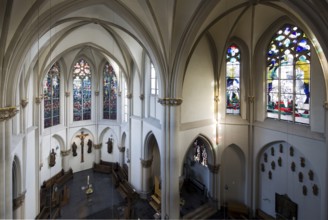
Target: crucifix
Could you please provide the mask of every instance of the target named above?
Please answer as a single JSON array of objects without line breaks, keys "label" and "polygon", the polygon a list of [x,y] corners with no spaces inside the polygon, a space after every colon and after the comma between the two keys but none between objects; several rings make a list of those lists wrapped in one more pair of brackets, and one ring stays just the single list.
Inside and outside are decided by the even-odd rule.
[{"label": "crucifix", "polygon": [[84,155],[83,153],[84,149],[83,151],[84,145],[84,139],[87,135],[88,137],[88,134],[84,134],[84,133],[82,130],[80,135],[76,135],[76,137],[80,138],[81,142],[81,162],[84,162]]}]

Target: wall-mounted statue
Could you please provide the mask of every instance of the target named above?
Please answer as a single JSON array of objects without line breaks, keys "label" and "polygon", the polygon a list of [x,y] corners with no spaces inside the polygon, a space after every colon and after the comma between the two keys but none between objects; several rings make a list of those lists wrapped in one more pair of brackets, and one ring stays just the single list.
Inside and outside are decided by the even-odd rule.
[{"label": "wall-mounted statue", "polygon": [[76,155],[77,157],[77,146],[75,142],[74,141],[72,145],[72,150],[74,158]]},{"label": "wall-mounted statue", "polygon": [[90,153],[92,152],[92,146],[93,144],[90,138],[87,143],[88,147],[88,148],[87,152]]},{"label": "wall-mounted statue", "polygon": [[56,162],[56,154],[53,148],[52,149],[51,153],[50,151],[49,160],[49,166],[51,167],[55,166]]},{"label": "wall-mounted statue", "polygon": [[109,154],[112,153],[113,147],[113,139],[112,138],[108,138],[108,142],[106,143],[107,145],[107,150]]}]

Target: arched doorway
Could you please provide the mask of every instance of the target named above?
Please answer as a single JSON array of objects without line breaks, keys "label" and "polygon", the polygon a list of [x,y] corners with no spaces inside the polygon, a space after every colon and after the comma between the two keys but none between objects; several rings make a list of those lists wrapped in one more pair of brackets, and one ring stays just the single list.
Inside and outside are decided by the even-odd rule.
[{"label": "arched doorway", "polygon": [[25,197],[25,193],[22,193],[21,191],[21,187],[20,187],[22,183],[21,176],[21,169],[19,160],[16,155],[13,160],[12,169],[12,188],[13,208],[13,219],[22,219],[23,217],[22,208],[22,204],[24,201]]},{"label": "arched doorway", "polygon": [[206,137],[202,135],[198,135],[191,143],[185,155],[183,165],[182,173],[179,184],[180,188],[180,214],[185,217],[191,215],[201,206],[205,205],[209,203],[213,194],[212,186],[212,182],[214,174],[211,169],[215,163],[215,156],[213,148],[210,141]]},{"label": "arched doorway", "polygon": [[227,147],[223,152],[222,156],[221,171],[221,200],[223,204],[231,201],[235,202],[246,203],[245,197],[246,179],[245,175],[246,171],[245,156],[241,149],[237,145],[233,144]]},{"label": "arched doorway", "polygon": [[147,197],[153,193],[155,180],[156,177],[159,182],[161,174],[160,169],[160,153],[158,143],[155,136],[151,131],[146,137],[145,142],[143,156],[143,158],[141,158],[142,172],[142,191],[141,196],[146,197]]}]

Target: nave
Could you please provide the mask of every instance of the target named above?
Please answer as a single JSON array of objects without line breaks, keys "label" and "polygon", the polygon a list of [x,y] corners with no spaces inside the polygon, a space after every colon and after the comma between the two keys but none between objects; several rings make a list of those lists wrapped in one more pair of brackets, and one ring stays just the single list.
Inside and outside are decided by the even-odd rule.
[{"label": "nave", "polygon": [[[112,174],[108,174],[95,172],[91,169],[86,170],[74,173],[74,177],[67,184],[70,194],[69,202],[61,208],[59,219],[124,219],[124,210],[127,204],[113,185]],[[181,218],[205,203],[207,200],[199,190],[185,184],[181,191],[181,197],[184,198],[184,205],[181,207],[180,212]],[[131,219],[154,219],[156,212],[149,204],[148,200],[139,198],[133,205]],[[90,183],[93,187],[94,191],[91,197],[88,199],[83,188],[87,183],[88,175]],[[207,219],[225,219],[226,213],[218,211]]]}]

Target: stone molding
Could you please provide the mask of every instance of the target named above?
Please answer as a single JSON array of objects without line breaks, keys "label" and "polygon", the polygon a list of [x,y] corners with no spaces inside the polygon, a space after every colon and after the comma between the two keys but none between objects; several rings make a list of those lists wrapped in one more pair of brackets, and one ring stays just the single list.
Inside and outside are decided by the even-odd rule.
[{"label": "stone molding", "polygon": [[179,98],[162,98],[164,99],[159,98],[158,101],[159,103],[163,105],[176,106],[181,105],[181,104],[183,100]]},{"label": "stone molding", "polygon": [[149,168],[152,164],[153,158],[149,159],[150,160],[145,160],[140,158],[141,163],[143,168]]},{"label": "stone molding", "polygon": [[211,172],[215,174],[217,174],[219,170],[220,166],[221,165],[213,165],[208,163],[208,167],[210,171]]},{"label": "stone molding", "polygon": [[8,107],[0,108],[0,121],[4,121],[14,117],[17,113],[19,110],[18,111],[17,107],[15,107],[11,106],[13,107]]},{"label": "stone molding", "polygon": [[68,156],[70,154],[71,150],[70,148],[69,150],[63,151],[61,151],[61,155],[64,156]]},{"label": "stone molding", "polygon": [[92,146],[96,149],[100,149],[102,147],[102,143],[98,143],[100,144],[95,144]]}]

